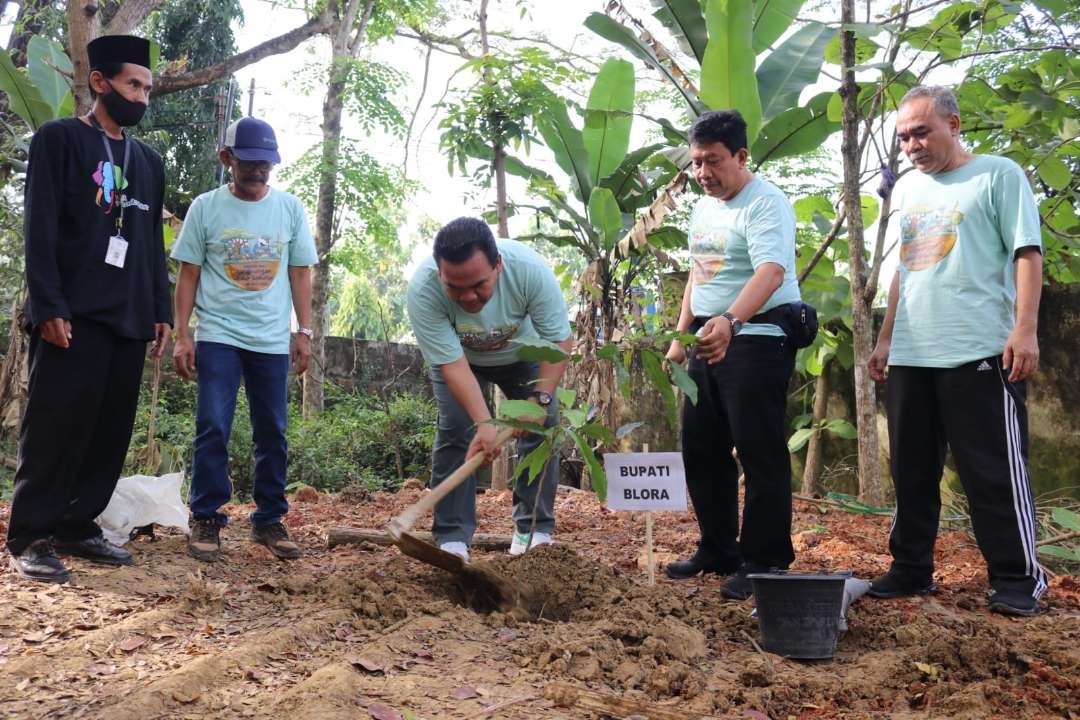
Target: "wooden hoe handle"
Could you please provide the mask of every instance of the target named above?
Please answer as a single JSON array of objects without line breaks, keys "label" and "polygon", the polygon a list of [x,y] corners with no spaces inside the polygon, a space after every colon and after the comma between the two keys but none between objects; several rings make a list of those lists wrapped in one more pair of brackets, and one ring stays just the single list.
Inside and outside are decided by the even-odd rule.
[{"label": "wooden hoe handle", "polygon": [[[388,534],[397,542],[402,533],[408,533],[419,517],[430,510],[474,472],[484,461],[484,453],[477,453],[427,494],[418,502],[408,508],[392,520],[387,527]],[[500,449],[514,434],[514,428],[504,428],[497,435],[495,441],[495,448]]]}]

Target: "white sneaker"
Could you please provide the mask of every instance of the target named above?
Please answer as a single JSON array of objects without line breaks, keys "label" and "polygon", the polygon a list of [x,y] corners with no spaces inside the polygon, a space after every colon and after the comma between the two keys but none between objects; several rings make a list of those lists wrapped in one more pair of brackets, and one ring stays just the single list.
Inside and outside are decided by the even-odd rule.
[{"label": "white sneaker", "polygon": [[531,545],[529,543],[529,537],[528,533],[515,532],[512,541],[509,551],[509,555],[516,556],[525,553],[528,549],[547,544],[552,544],[553,540],[550,534],[538,532],[533,533]]},{"label": "white sneaker", "polygon": [[469,551],[467,545],[462,542],[448,542],[442,544],[439,546],[441,550],[454,554],[462,558],[467,564],[469,561]]}]

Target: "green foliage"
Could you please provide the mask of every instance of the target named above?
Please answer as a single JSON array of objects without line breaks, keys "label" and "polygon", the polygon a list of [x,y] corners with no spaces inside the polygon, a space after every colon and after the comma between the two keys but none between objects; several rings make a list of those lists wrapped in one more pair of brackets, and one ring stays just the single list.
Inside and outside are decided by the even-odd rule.
[{"label": "green foliage", "polygon": [[289,440],[289,482],[301,482],[326,492],[335,492],[351,482],[358,482],[370,490],[397,490],[401,483],[396,466],[394,442],[399,442],[405,476],[424,476],[428,470],[435,429],[436,410],[433,402],[427,397],[404,393],[394,396],[389,403],[389,417],[375,396],[343,393],[328,386],[327,407],[319,416],[304,420],[296,409],[290,419]]},{"label": "green foliage", "polygon": [[757,81],[754,75],[754,64],[747,60],[755,55],[752,49],[753,39],[754,4],[738,0],[706,0],[705,19],[710,41],[706,48],[701,68],[701,101],[713,109],[737,108],[747,123],[747,141],[752,146],[761,127],[762,113]]},{"label": "green foliage", "polygon": [[[288,485],[304,484],[326,492],[334,492],[355,481],[370,490],[396,490],[400,485],[395,456],[395,441],[398,445],[405,476],[422,476],[427,472],[434,435],[436,410],[431,398],[404,392],[390,399],[388,416],[379,397],[363,393],[350,393],[327,384],[327,410],[314,418],[304,420],[298,408],[290,405],[287,435],[289,446]],[[159,472],[190,468],[195,432],[196,383],[183,383],[169,375],[160,386],[156,419],[156,438],[164,460],[170,464]],[[240,388],[229,446],[229,474],[237,500],[250,501],[254,476],[254,448],[246,393]],[[124,475],[144,473],[151,393],[149,380],[143,386]]]},{"label": "green foliage", "polygon": [[[140,125],[141,138],[161,154],[165,164],[166,193],[165,206],[183,217],[195,196],[217,187],[219,167],[217,156],[217,96],[229,84],[227,79],[213,84],[153,98],[145,118]],[[165,3],[148,18],[149,35],[160,48],[161,59],[172,67],[200,68],[213,65],[226,59],[236,52],[232,23],[243,20],[243,11],[239,0],[194,0],[184,3]],[[228,111],[228,122],[241,116],[238,97]]]},{"label": "green foliage", "polygon": [[51,107],[54,118],[73,115],[74,103],[69,77],[74,69],[62,45],[58,42],[36,34],[30,40],[27,47],[27,72],[30,80],[38,89],[44,101]]},{"label": "green foliage", "polygon": [[764,59],[755,74],[761,98],[762,117],[766,122],[781,112],[797,106],[800,95],[805,87],[817,81],[822,63],[822,56],[826,43],[839,36],[837,30],[819,23],[807,23]]},{"label": "green foliage", "polygon": [[0,89],[7,95],[9,107],[26,123],[30,130],[35,131],[43,124],[55,117],[54,111],[44,99],[38,87],[28,78],[25,69],[16,68],[6,50],[0,49]]},{"label": "green foliage", "polygon": [[756,56],[769,48],[772,44],[781,37],[794,21],[805,0],[760,0],[755,4],[755,13],[753,23],[753,52]]},{"label": "green foliage", "polygon": [[629,148],[634,98],[635,77],[632,64],[626,61],[612,58],[606,61],[597,75],[588,99],[582,136],[589,160],[588,174],[591,184],[595,185],[618,168]]},{"label": "green foliage", "polygon": [[523,48],[508,56],[489,55],[466,62],[462,69],[479,79],[468,91],[461,93],[453,100],[439,105],[445,115],[439,126],[443,131],[440,142],[441,149],[447,153],[450,172],[457,170],[464,175],[469,159],[493,160],[493,145],[516,149],[524,146],[526,152],[535,139],[534,121],[543,114],[552,96],[548,86],[566,84],[576,77],[575,71],[554,61],[548,53],[538,48]]},{"label": "green foliage", "polygon": [[[336,166],[337,190],[333,224],[336,233],[356,243],[345,242],[335,260],[358,269],[364,264],[355,256],[373,254],[375,250],[396,247],[398,240],[397,232],[401,210],[416,186],[405,178],[400,168],[383,165],[367,152],[358,140],[341,138]],[[280,177],[304,203],[310,216],[314,217],[319,185],[323,164],[321,143],[309,149],[296,163],[280,170]]]},{"label": "green foliage", "polygon": [[653,14],[674,36],[683,52],[693,57],[700,63],[703,59],[708,40],[701,4],[701,0],[652,0],[652,5],[658,9]]}]

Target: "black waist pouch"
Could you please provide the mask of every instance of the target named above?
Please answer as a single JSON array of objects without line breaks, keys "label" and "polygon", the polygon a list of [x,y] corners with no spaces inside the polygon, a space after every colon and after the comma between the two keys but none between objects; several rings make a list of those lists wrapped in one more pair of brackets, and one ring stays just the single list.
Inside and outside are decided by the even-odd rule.
[{"label": "black waist pouch", "polygon": [[811,305],[800,301],[778,306],[766,312],[749,318],[751,323],[764,323],[775,324],[781,328],[796,348],[805,348],[812,344],[816,338],[819,326],[816,309]]}]

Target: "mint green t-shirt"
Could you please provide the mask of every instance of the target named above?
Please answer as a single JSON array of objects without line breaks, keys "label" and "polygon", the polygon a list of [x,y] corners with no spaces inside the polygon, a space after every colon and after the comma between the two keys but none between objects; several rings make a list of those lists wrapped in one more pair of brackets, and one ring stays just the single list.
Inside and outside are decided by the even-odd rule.
[{"label": "mint green t-shirt", "polygon": [[194,311],[197,318],[196,340],[223,343],[259,353],[289,354],[292,301],[288,266],[310,266],[317,263],[317,255],[302,203],[293,195],[273,188],[259,201],[244,201],[234,196],[226,185],[198,196],[191,206],[171,255],[176,260],[201,266]]},{"label": "mint green t-shirt", "polygon": [[418,267],[409,284],[407,300],[408,315],[419,346],[426,361],[433,366],[448,364],[465,356],[470,364],[485,367],[507,365],[518,361],[516,354],[519,347],[512,339],[519,337],[536,337],[553,342],[561,342],[571,336],[567,308],[558,283],[549,265],[537,252],[516,241],[499,239],[496,245],[504,263],[493,295],[478,313],[468,313],[448,297],[439,277],[435,260],[430,256]]},{"label": "mint green t-shirt", "polygon": [[[692,289],[691,306],[694,317],[712,317],[726,312],[760,265],[769,261],[784,267],[784,280],[757,313],[801,300],[795,269],[795,215],[790,203],[781,191],[769,182],[755,176],[730,201],[705,196],[697,202],[692,212],[688,239],[691,256]],[[783,336],[783,330],[776,325],[765,323],[744,323],[741,334]]]},{"label": "mint green t-shirt", "polygon": [[1039,218],[1031,187],[1022,169],[1010,159],[981,154],[955,170],[931,175],[912,170],[895,187],[893,203],[899,210],[889,229],[900,236],[900,293],[888,364],[892,365],[950,368],[1002,353],[1014,325],[1015,284],[1013,260],[1017,249],[1041,246]]}]

